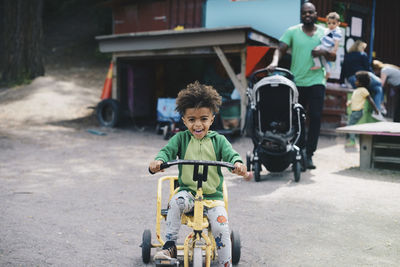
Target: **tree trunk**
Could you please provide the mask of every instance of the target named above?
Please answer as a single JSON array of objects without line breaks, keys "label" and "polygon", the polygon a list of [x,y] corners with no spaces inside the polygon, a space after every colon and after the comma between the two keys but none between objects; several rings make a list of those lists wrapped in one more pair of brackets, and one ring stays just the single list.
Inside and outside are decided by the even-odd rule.
[{"label": "tree trunk", "polygon": [[42,58],[42,40],[43,36],[42,21],[42,16],[43,0],[3,0],[3,47],[4,51],[3,58],[3,66],[2,81],[8,83],[21,83],[39,76],[44,75],[44,68]]}]

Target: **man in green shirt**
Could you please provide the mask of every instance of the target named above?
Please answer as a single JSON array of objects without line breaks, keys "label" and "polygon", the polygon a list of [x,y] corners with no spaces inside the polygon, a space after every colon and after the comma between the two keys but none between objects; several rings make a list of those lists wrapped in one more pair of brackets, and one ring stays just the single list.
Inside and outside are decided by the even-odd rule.
[{"label": "man in green shirt", "polygon": [[289,48],[291,49],[291,65],[290,69],[294,76],[295,82],[299,92],[299,101],[308,112],[309,126],[307,137],[305,140],[305,130],[302,131],[302,141],[300,145],[302,149],[306,148],[307,159],[307,163],[305,167],[309,169],[315,169],[316,167],[312,161],[312,157],[317,147],[320,132],[321,118],[323,107],[325,91],[325,68],[311,70],[313,63],[313,57],[323,56],[329,61],[334,61],[336,58],[336,53],[323,50],[314,50],[314,48],[320,44],[320,40],[324,34],[324,29],[315,24],[317,17],[317,13],[315,7],[312,3],[306,2],[301,6],[301,18],[302,24],[289,27],[280,39],[279,48],[275,50],[274,56],[272,62],[267,68],[272,71],[276,68],[281,57],[286,54]]}]

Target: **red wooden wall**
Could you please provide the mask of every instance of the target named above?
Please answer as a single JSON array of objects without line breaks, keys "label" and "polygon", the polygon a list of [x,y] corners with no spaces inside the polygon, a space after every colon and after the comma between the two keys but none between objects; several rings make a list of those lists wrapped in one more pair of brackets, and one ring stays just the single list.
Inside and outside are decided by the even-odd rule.
[{"label": "red wooden wall", "polygon": [[117,34],[122,33],[150,31],[172,29],[178,26],[182,26],[185,28],[197,28],[203,26],[203,5],[206,0],[150,0],[148,1],[114,1],[113,8],[114,33]]}]

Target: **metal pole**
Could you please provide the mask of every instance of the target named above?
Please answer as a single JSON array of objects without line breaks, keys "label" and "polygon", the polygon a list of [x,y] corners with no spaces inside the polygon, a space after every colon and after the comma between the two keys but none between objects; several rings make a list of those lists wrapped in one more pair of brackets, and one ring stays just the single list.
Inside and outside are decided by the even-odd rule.
[{"label": "metal pole", "polygon": [[375,16],[376,4],[376,0],[373,0],[372,5],[371,25],[370,41],[369,46],[369,61],[371,65],[373,58],[373,56],[374,40],[375,22]]}]

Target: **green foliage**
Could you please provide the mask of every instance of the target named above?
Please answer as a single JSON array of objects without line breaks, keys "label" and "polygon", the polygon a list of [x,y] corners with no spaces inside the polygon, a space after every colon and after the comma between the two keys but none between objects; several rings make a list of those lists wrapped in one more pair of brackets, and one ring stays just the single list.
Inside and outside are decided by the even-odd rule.
[{"label": "green foliage", "polygon": [[98,47],[98,45],[95,50],[95,57],[100,60],[111,61],[112,59],[112,53],[104,53],[100,52],[100,51]]},{"label": "green foliage", "polygon": [[92,4],[97,1],[91,0],[65,0],[61,1],[49,0],[44,0],[44,14],[45,18],[52,17],[57,17],[61,15],[74,13],[75,12],[80,9],[85,9]]},{"label": "green foliage", "polygon": [[346,11],[347,7],[347,4],[342,2],[334,2],[333,6],[333,10],[339,14],[340,16],[340,21],[344,22],[345,20]]},{"label": "green foliage", "polygon": [[98,26],[99,30],[99,34],[111,34],[112,21],[111,8],[105,6],[101,4],[101,1],[95,0],[65,0],[61,1],[51,0],[44,0],[43,11],[43,17],[44,21],[59,20],[60,18],[69,19],[75,17],[79,14],[83,14],[85,15],[80,17],[86,17],[87,19],[94,20]]},{"label": "green foliage", "polygon": [[5,87],[9,88],[22,85],[27,85],[31,83],[32,81],[32,79],[30,77],[31,75],[24,73],[17,78],[11,81],[7,81],[3,80],[0,82],[0,87]]}]

